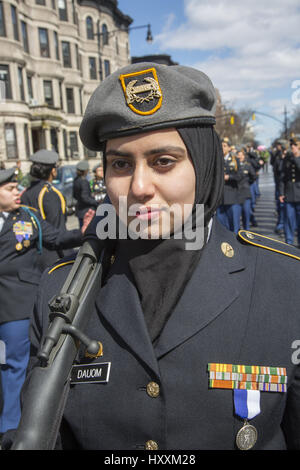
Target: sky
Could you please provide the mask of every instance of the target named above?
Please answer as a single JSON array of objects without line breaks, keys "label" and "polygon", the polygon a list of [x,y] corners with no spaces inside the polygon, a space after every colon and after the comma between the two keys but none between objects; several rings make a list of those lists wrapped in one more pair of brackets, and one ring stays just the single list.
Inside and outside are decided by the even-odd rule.
[{"label": "sky", "polygon": [[[154,42],[148,45],[145,40],[147,29],[130,30],[130,48],[131,56],[139,56],[151,54],[169,54],[172,60],[182,65],[195,67],[208,75],[221,94],[222,100],[228,107],[232,106],[235,110],[250,109],[256,112],[254,121],[250,122],[260,143],[269,146],[283,128],[285,106],[288,119],[292,119],[295,108],[300,105],[300,0],[118,0],[118,8],[133,19],[132,27],[150,23]],[[259,113],[269,114],[271,118]]]}]

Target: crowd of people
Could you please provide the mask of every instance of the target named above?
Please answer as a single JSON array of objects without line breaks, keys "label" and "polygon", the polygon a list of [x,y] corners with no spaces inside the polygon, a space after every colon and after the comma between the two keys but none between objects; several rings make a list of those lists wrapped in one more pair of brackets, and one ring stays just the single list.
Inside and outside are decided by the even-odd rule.
[{"label": "crowd of people", "polygon": [[276,233],[284,235],[286,243],[290,244],[294,244],[294,239],[296,234],[297,240],[296,244],[300,249],[300,157],[300,140],[297,138],[291,138],[290,141],[282,140],[278,140],[275,148],[271,155],[270,162],[273,168],[274,181],[275,185],[275,195],[277,214],[277,221],[275,229]]},{"label": "crowd of people", "polygon": [[[225,137],[222,141],[224,157],[224,193],[222,202],[217,211],[217,217],[225,227],[236,233],[241,229],[250,230],[259,226],[255,217],[255,208],[257,199],[260,195],[259,182],[260,171],[270,164],[273,170],[277,219],[274,229],[275,233],[282,236],[287,244],[295,244],[300,248],[300,158],[300,142],[298,138],[294,137],[289,140],[280,139],[276,141],[273,149],[262,152],[259,146],[255,149],[249,144],[242,146],[231,146],[229,139]],[[297,236],[297,243],[295,243],[295,236]]]},{"label": "crowd of people", "polygon": [[224,157],[224,191],[221,203],[217,210],[217,216],[220,222],[228,229],[236,233],[242,228],[249,231],[251,227],[257,227],[257,222],[255,218],[255,207],[257,199],[260,195],[259,186],[259,175],[260,169],[264,167],[265,163],[258,150],[254,149],[250,143],[244,146],[232,146],[229,139],[225,137],[222,141],[222,145]]}]

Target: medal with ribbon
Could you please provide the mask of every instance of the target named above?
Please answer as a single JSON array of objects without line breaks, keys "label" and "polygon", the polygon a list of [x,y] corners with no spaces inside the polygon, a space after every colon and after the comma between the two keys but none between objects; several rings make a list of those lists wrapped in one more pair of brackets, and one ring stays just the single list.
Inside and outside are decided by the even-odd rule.
[{"label": "medal with ribbon", "polygon": [[16,250],[18,251],[22,250],[23,246],[23,240],[25,239],[24,243],[24,247],[29,247],[30,245],[30,241],[29,239],[33,232],[32,226],[32,222],[18,221],[13,226],[13,231],[15,234],[17,242],[16,246]]},{"label": "medal with ribbon", "polygon": [[232,389],[236,416],[237,415],[244,420],[244,424],[237,434],[236,439],[236,445],[241,450],[249,450],[255,445],[258,435],[256,428],[247,422],[260,413],[260,392],[264,391],[273,392],[287,392],[287,378],[286,369],[279,367],[251,366],[227,364],[208,363],[209,379],[209,388]]}]

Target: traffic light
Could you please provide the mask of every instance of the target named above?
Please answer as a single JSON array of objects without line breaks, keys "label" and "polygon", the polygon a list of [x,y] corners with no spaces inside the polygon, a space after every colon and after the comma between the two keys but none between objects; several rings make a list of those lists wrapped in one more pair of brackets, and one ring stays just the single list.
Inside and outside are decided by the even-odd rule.
[{"label": "traffic light", "polygon": [[253,113],[252,116],[252,117],[253,122],[256,118],[255,113]]},{"label": "traffic light", "polygon": [[233,125],[234,125],[234,118],[233,114],[230,118],[230,124]]}]

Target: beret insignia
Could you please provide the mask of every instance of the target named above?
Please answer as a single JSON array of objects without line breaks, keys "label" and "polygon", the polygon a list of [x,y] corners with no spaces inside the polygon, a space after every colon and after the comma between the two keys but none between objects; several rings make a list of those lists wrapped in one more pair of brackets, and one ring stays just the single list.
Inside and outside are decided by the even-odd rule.
[{"label": "beret insignia", "polygon": [[156,69],[154,68],[149,68],[149,69],[127,74],[120,75],[120,79],[127,104],[131,110],[140,115],[149,115],[154,113],[161,107],[162,101],[162,93],[157,76]]}]

